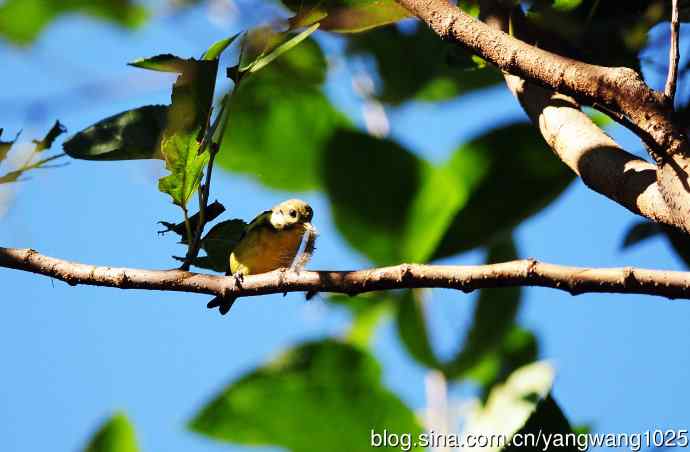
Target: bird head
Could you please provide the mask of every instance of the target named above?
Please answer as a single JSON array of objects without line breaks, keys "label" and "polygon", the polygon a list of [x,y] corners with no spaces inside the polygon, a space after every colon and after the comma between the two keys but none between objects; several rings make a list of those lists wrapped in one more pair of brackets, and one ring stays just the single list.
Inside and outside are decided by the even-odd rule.
[{"label": "bird head", "polygon": [[293,226],[311,222],[313,215],[313,209],[305,202],[299,199],[290,199],[277,205],[272,208],[271,219],[271,223],[278,231]]}]

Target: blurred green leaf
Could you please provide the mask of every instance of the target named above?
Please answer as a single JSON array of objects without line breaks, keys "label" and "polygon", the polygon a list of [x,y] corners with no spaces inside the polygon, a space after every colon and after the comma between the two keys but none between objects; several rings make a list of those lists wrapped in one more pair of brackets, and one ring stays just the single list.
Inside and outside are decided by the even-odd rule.
[{"label": "blurred green leaf", "polygon": [[369,440],[371,430],[417,435],[421,429],[412,411],[382,384],[380,367],[373,356],[358,348],[331,340],[304,344],[289,351],[268,364],[232,383],[200,411],[189,424],[192,430],[218,440],[248,445],[274,445],[296,452],[323,452],[325,443],[330,452],[350,452],[370,450]]},{"label": "blurred green leaf", "polygon": [[239,241],[247,225],[247,223],[240,219],[233,219],[224,221],[213,226],[204,237],[202,240],[201,245],[207,255],[208,259],[207,264],[210,264],[212,270],[220,272],[225,272],[228,268],[228,261],[230,254]]},{"label": "blurred green leaf", "polygon": [[492,352],[485,353],[482,359],[465,373],[466,377],[480,384],[483,394],[488,396],[488,391],[497,384],[504,381],[514,370],[535,361],[538,356],[538,344],[535,335],[531,332],[517,326],[513,325],[505,334],[499,347]]},{"label": "blurred green leaf", "polygon": [[361,347],[367,347],[372,339],[376,329],[382,319],[391,312],[398,301],[395,295],[389,292],[375,292],[362,294],[353,297],[340,294],[332,294],[325,298],[328,303],[335,306],[340,306],[344,307],[350,311],[352,318],[351,325],[344,338],[348,342]]},{"label": "blurred green leaf", "polygon": [[159,143],[160,137],[165,127],[168,110],[168,106],[152,105],[129,110],[104,119],[90,126],[64,142],[63,147],[66,153],[72,158],[92,160],[123,160],[161,158]]},{"label": "blurred green leaf", "polygon": [[320,23],[322,29],[343,33],[361,32],[372,28],[396,22],[410,16],[409,12],[393,0],[281,0],[285,5],[297,15],[291,19],[291,27],[296,27],[310,25],[316,21]]},{"label": "blurred green leaf", "polygon": [[[479,406],[468,418],[464,434],[504,436],[510,442],[516,433],[538,433],[544,434],[555,433],[571,433],[569,423],[555,402],[549,394],[553,385],[554,372],[551,366],[545,362],[538,362],[520,368],[511,374],[505,383],[493,388],[484,406]],[[501,449],[500,445],[491,446],[480,449],[489,452],[497,452]],[[518,450],[543,450],[540,443],[537,448],[521,447]],[[505,450],[512,450],[512,446],[508,446]]]},{"label": "blurred green leaf", "polygon": [[480,181],[472,183],[473,189],[468,200],[456,215],[435,253],[434,258],[450,256],[490,242],[496,237],[513,229],[517,224],[539,211],[562,193],[575,176],[548,148],[532,125],[518,124],[497,129],[462,146],[445,165],[447,169],[456,173],[460,179],[481,177]]},{"label": "blurred green leaf", "polygon": [[217,160],[221,168],[250,175],[272,188],[294,191],[302,191],[321,188],[320,174],[322,154],[335,127],[347,124],[347,119],[333,108],[319,86],[325,78],[325,59],[318,46],[311,40],[307,40],[263,70],[242,81],[237,92],[233,94],[228,125]]},{"label": "blurred green leaf", "polygon": [[[479,177],[470,177],[464,178],[459,174],[446,167],[432,167],[428,165],[422,165],[421,185],[410,205],[406,217],[402,219],[405,227],[399,247],[400,255],[400,260],[412,262],[426,262],[432,256],[458,211],[464,205],[468,198],[473,184],[482,174],[483,168],[479,165],[474,168],[474,175]],[[443,196],[438,195],[443,192]]]},{"label": "blurred green leaf", "polygon": [[644,220],[635,222],[626,232],[622,246],[623,249],[628,248],[663,232],[659,224]]},{"label": "blurred green leaf", "polygon": [[[520,303],[521,290],[518,286],[492,289],[482,289],[474,309],[474,317],[462,348],[454,358],[444,365],[444,372],[448,378],[459,378],[472,371],[477,371],[477,367],[486,366],[487,362],[482,362],[488,354],[497,374],[500,369],[502,355],[501,350],[508,335],[513,327]],[[517,253],[513,240],[509,237],[494,243],[489,249],[486,263],[504,262],[517,259]],[[485,375],[483,384],[489,382]],[[479,373],[485,374],[486,368]]]},{"label": "blurred green leaf", "polygon": [[170,195],[174,204],[184,207],[200,183],[204,167],[210,155],[206,152],[199,155],[198,150],[209,120],[217,72],[218,60],[187,60],[187,64],[175,83],[172,92],[172,103],[168,110],[166,125],[161,137],[161,151],[166,163],[166,167],[171,174],[159,179],[159,190]]},{"label": "blurred green leaf", "polygon": [[338,130],[331,138],[325,149],[323,176],[326,193],[330,200],[336,226],[347,242],[378,265],[399,263],[401,259],[401,243],[406,232],[407,212],[422,184],[424,175],[432,173],[424,168],[428,165],[393,141],[380,139],[356,131]]},{"label": "blurred green leaf", "polygon": [[138,452],[139,450],[133,425],[131,423],[123,413],[116,413],[101,426],[91,439],[84,452]]},{"label": "blurred green leaf", "polygon": [[446,100],[470,91],[491,86],[502,82],[502,75],[494,69],[478,69],[470,54],[449,43],[442,40],[426,26],[417,26],[414,32],[401,31],[398,27],[388,26],[365,33],[351,36],[348,42],[348,54],[353,55],[369,55],[374,58],[382,85],[378,98],[384,102],[396,104],[411,99],[430,101]]},{"label": "blurred green leaf", "polygon": [[553,8],[560,11],[569,11],[574,9],[578,7],[582,2],[582,0],[553,0]]},{"label": "blurred green leaf", "polygon": [[0,184],[10,183],[18,181],[21,176],[30,170],[40,168],[48,168],[48,163],[61,158],[65,156],[65,154],[59,154],[45,158],[33,163],[27,163],[17,169],[8,172],[0,177]]},{"label": "blurred green leaf", "polygon": [[662,226],[663,231],[677,255],[681,258],[687,267],[690,267],[690,237],[685,233],[669,226]]},{"label": "blurred green leaf", "polygon": [[401,296],[397,297],[397,310],[396,323],[399,336],[408,353],[418,362],[426,367],[435,369],[440,367],[439,362],[434,353],[430,341],[424,309],[424,301],[422,297],[422,291],[418,290],[416,291],[405,291]]},{"label": "blurred green leaf", "polygon": [[133,0],[6,0],[0,4],[0,35],[13,43],[24,45],[31,43],[48,24],[61,15],[75,12],[129,27],[134,27],[143,23],[147,17],[146,9]]},{"label": "blurred green leaf", "polygon": [[[542,35],[539,41],[540,47],[564,53],[565,46],[558,49],[549,48],[551,42],[562,39],[567,45],[566,55],[591,63],[612,66],[624,66],[639,69],[638,55],[641,49],[647,45],[649,29],[661,20],[668,20],[670,6],[666,0],[630,0],[623,2],[591,0],[537,0],[530,3],[527,17],[527,21],[532,32],[539,30],[534,36]],[[544,39],[544,32],[550,35],[548,39]]]}]

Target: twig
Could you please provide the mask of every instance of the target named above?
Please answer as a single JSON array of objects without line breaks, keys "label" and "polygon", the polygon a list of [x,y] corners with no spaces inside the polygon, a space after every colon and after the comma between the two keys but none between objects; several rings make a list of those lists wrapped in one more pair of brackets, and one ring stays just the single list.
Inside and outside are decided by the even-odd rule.
[{"label": "twig", "polygon": [[119,288],[199,293],[220,296],[254,296],[287,292],[329,292],[350,294],[406,288],[446,288],[469,292],[477,289],[516,286],[533,286],[559,289],[575,295],[585,293],[611,293],[656,295],[671,298],[690,299],[690,272],[654,270],[628,267],[622,268],[592,268],[561,266],[527,259],[495,264],[472,266],[450,266],[403,264],[395,266],[352,271],[302,271],[298,273],[278,270],[268,273],[245,276],[240,286],[234,278],[176,270],[153,270],[96,266],[72,262],[43,255],[31,249],[0,248],[0,266],[40,274],[61,280],[75,286],[79,284]]},{"label": "twig", "polygon": [[199,219],[196,225],[193,237],[189,242],[188,250],[184,261],[181,267],[182,270],[189,270],[192,263],[196,258],[201,247],[202,236],[206,222],[207,222],[206,211],[210,194],[210,189],[213,166],[224,135],[228,120],[229,103],[230,103],[233,95],[239,87],[239,78],[230,94],[223,99],[221,110],[216,119],[204,136],[200,145],[199,153],[204,152],[205,148],[208,147],[209,155],[206,172],[205,181],[199,188]]},{"label": "twig", "polygon": [[673,105],[676,89],[678,75],[679,53],[679,30],[680,26],[679,21],[679,13],[678,0],[672,0],[672,13],[670,26],[671,28],[671,40],[669,54],[669,65],[667,78],[664,93],[666,100],[669,105]]}]

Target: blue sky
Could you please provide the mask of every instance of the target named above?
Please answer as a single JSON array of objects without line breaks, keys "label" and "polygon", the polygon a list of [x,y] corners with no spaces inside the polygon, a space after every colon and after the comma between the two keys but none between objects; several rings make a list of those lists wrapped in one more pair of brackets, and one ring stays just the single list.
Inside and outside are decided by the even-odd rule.
[{"label": "blue sky", "polygon": [[[0,355],[4,359],[0,379],[0,443],[4,451],[75,450],[82,446],[93,429],[114,410],[123,409],[135,423],[143,450],[244,450],[214,443],[184,430],[185,421],[225,384],[252,369],[288,346],[308,339],[340,334],[347,325],[347,315],[316,300],[307,304],[301,295],[269,296],[238,303],[231,316],[221,317],[204,309],[207,297],[184,294],[76,287],[31,274],[0,269]],[[642,296],[589,294],[576,297],[550,289],[528,289],[518,321],[538,334],[541,357],[552,360],[558,371],[554,394],[573,424],[589,423],[599,432],[634,432],[652,428],[688,428],[690,421],[685,407],[690,405],[689,303]],[[25,138],[40,136],[58,117],[72,133],[107,115],[144,104],[168,102],[170,77],[126,67],[126,61],[167,51],[184,56],[198,55],[208,44],[240,27],[237,22],[210,22],[203,7],[180,16],[166,15],[133,33],[71,15],[58,20],[29,49],[17,49],[0,42],[1,75],[0,124],[10,135],[23,128]],[[182,253],[173,236],[159,237],[157,221],[178,219],[178,211],[156,188],[155,180],[163,173],[160,162],[71,162],[64,168],[35,172],[30,181],[17,185],[9,211],[0,221],[0,246],[31,247],[50,255],[88,263],[163,269],[173,265],[169,255]],[[623,234],[636,218],[621,207],[592,192],[576,180],[556,202],[520,226],[517,232],[520,255],[563,264],[589,266],[631,265],[667,269],[684,268],[663,239],[656,237],[631,250],[620,251]],[[434,105],[412,104],[388,111],[392,136],[427,158],[440,161],[462,141],[500,124],[525,118],[505,88],[479,92],[455,101]],[[415,410],[424,407],[424,371],[406,356],[389,322],[376,333],[375,352],[384,367],[385,383]],[[469,322],[474,296],[437,289],[428,307],[434,346],[447,357]],[[295,194],[268,190],[246,177],[218,171],[211,195],[229,206],[229,215],[250,219],[257,212]],[[301,193],[316,209],[315,223],[321,232],[320,245],[310,268],[350,269],[368,264],[347,246],[334,228],[326,200],[318,193]],[[338,106],[361,124],[361,108],[343,68],[332,73],[325,90]],[[610,132],[630,151],[642,153],[641,146],[630,134],[614,126]],[[481,253],[475,252],[443,260],[448,263],[481,263]],[[452,388],[452,395],[464,398],[474,390],[467,384]],[[338,49],[338,40],[321,37],[329,48]]]}]

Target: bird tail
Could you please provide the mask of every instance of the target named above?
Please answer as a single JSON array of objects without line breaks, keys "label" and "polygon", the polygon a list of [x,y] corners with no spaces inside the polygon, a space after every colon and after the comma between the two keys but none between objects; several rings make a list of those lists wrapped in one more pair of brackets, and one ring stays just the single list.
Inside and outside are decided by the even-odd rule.
[{"label": "bird tail", "polygon": [[218,296],[213,299],[207,304],[207,308],[212,309],[218,307],[221,315],[225,315],[230,309],[238,297],[224,297]]}]

